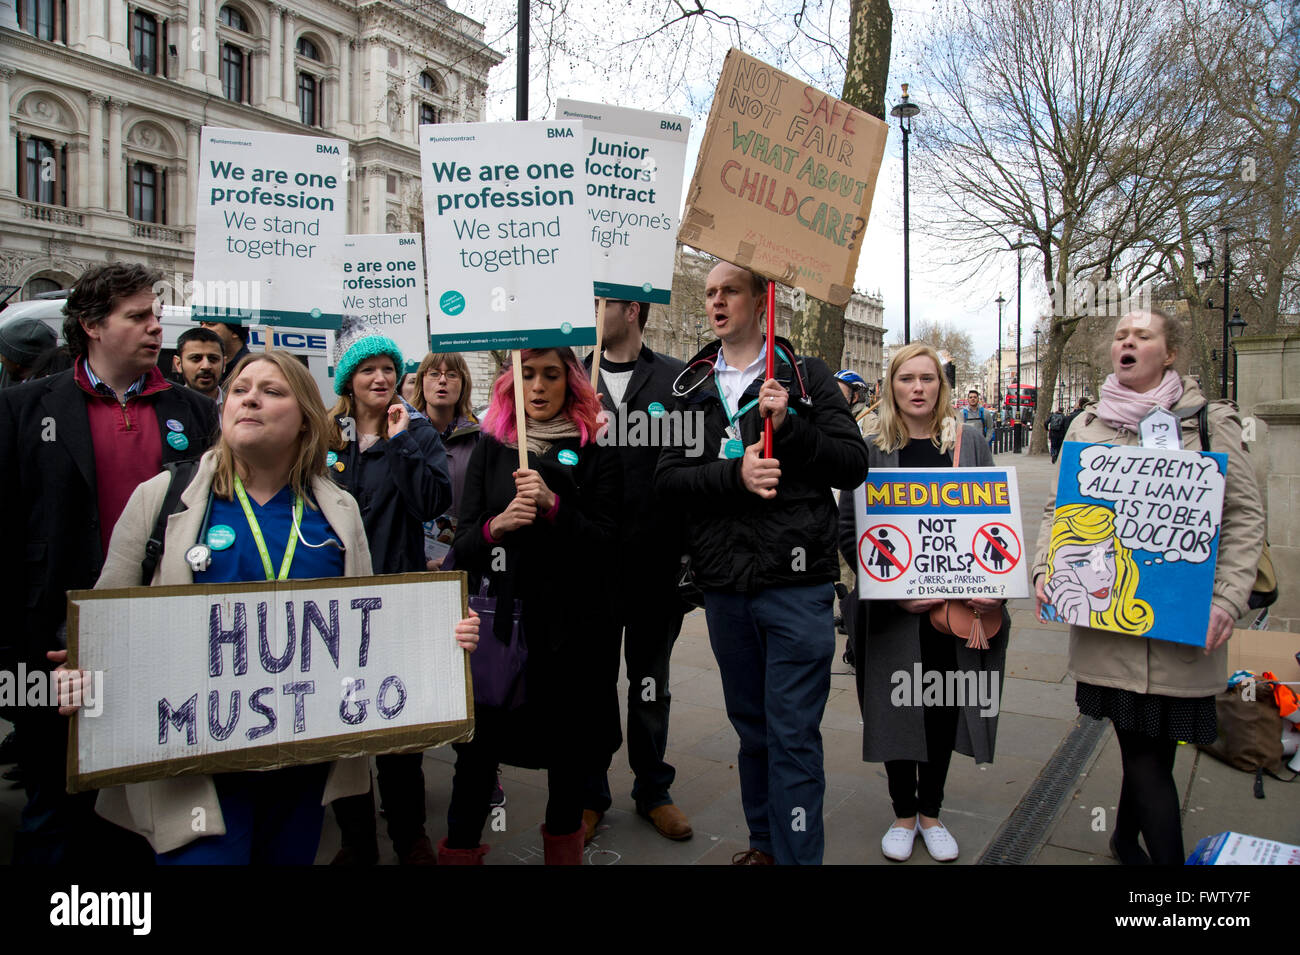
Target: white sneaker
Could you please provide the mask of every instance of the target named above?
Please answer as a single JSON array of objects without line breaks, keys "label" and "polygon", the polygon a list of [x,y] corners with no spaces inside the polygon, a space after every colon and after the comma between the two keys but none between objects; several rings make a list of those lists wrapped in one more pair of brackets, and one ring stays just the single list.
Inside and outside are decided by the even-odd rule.
[{"label": "white sneaker", "polygon": [[917,829],[920,821],[912,828],[901,826],[892,826],[882,839],[881,847],[882,853],[886,858],[896,861],[905,861],[909,859],[912,851]]},{"label": "white sneaker", "polygon": [[918,819],[918,826],[928,852],[935,861],[944,862],[955,860],[959,853],[959,848],[955,839],[941,822],[929,828],[922,826]]}]

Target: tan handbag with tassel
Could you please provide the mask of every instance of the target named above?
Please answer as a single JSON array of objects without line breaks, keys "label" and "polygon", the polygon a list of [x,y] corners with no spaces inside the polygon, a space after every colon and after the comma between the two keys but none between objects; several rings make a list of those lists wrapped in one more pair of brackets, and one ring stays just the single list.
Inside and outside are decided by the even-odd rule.
[{"label": "tan handbag with tassel", "polygon": [[[962,600],[948,599],[931,609],[929,613],[931,623],[937,631],[964,639],[968,648],[983,650],[989,649],[989,643],[980,612],[971,608]],[[959,467],[961,444],[961,432],[960,427],[957,432],[953,453],[953,469]],[[999,613],[998,627],[994,630],[994,636],[1001,628],[1001,621]]]}]

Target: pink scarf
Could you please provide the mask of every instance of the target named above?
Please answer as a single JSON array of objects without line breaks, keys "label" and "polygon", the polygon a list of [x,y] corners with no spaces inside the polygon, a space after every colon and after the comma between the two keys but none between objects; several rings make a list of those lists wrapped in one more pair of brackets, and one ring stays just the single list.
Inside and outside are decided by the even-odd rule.
[{"label": "pink scarf", "polygon": [[1113,373],[1107,377],[1101,387],[1100,401],[1096,413],[1107,425],[1137,433],[1140,420],[1155,406],[1170,409],[1181,397],[1184,391],[1181,377],[1172,369],[1167,369],[1159,385],[1150,391],[1138,392],[1120,384]]}]

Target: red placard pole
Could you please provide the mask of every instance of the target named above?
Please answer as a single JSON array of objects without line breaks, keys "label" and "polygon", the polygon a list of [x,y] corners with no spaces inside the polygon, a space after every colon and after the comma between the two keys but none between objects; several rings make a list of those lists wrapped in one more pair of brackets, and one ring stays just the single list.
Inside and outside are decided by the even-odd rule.
[{"label": "red placard pole", "polygon": [[[770,280],[767,285],[767,319],[766,330],[767,346],[765,380],[774,379],[775,369],[775,347],[776,283]],[[766,417],[764,424],[764,457],[772,458],[773,431],[771,417]]]}]

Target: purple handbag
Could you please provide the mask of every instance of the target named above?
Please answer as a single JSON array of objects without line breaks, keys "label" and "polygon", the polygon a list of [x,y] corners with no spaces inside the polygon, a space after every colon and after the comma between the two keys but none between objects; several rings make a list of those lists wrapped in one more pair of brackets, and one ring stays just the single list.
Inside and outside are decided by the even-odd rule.
[{"label": "purple handbag", "polygon": [[[477,648],[470,656],[474,701],[477,706],[495,707],[508,711],[514,710],[526,700],[525,671],[528,654],[521,623],[521,601],[514,599],[509,644],[505,643],[496,636],[495,623],[498,610],[498,599],[488,595],[488,578],[485,573],[481,578],[479,593],[469,595],[469,607],[480,617],[480,638]],[[449,551],[442,562],[441,570],[455,570],[454,551]]]}]

